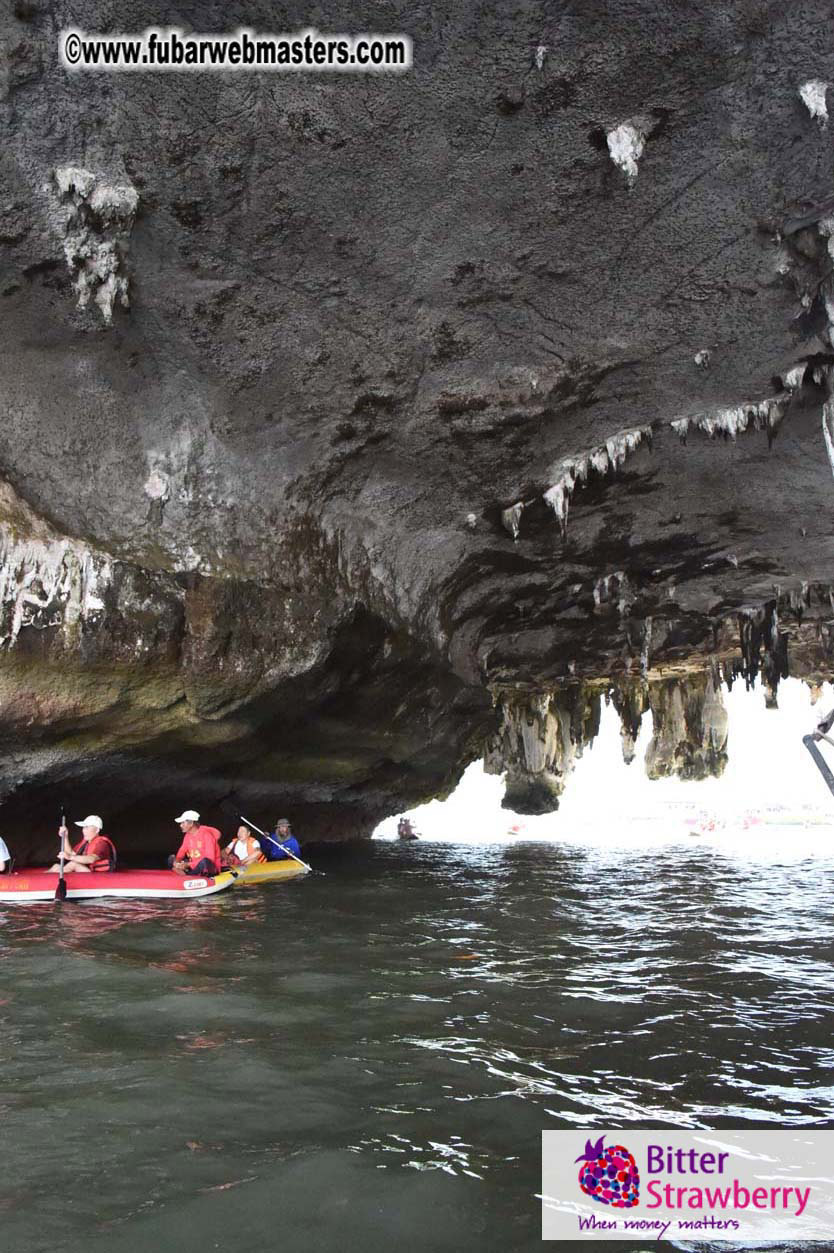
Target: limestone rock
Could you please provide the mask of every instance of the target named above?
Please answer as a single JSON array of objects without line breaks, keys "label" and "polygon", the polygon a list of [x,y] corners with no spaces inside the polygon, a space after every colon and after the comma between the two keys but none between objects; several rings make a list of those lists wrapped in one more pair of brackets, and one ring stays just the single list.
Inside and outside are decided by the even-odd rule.
[{"label": "limestone rock", "polygon": [[110,326],[115,303],[129,308],[127,260],[128,246],[139,199],[136,189],[125,179],[117,181],[79,166],[65,165],[55,169],[54,181],[57,197],[56,217],[62,237],[62,245],[80,308],[85,309],[92,298],[106,324]]},{"label": "limestone rock", "polygon": [[646,770],[649,778],[655,779],[675,775],[685,780],[720,777],[727,763],[728,720],[720,690],[711,671],[704,674],[649,683],[649,703],[652,713],[654,732],[646,756]]},{"label": "limestone rock", "polygon": [[484,761],[486,772],[506,775],[505,807],[519,813],[538,814],[556,809],[568,777],[585,746],[592,742],[599,729],[600,695],[579,685],[553,693],[527,697],[509,692],[501,694],[501,724],[498,734],[487,745]]},{"label": "limestone rock", "polygon": [[[629,755],[646,687],[658,720],[652,770],[719,770],[725,751],[712,662],[725,681],[760,673],[773,692],[786,670],[820,683],[834,666],[831,375],[834,358],[834,199],[824,177],[834,136],[819,113],[829,72],[818,42],[831,17],[822,0],[791,10],[790,27],[763,21],[744,0],[688,11],[659,1],[640,22],[609,5],[577,19],[526,0],[512,8],[463,1],[427,10],[396,3],[385,20],[414,38],[415,67],[406,74],[67,74],[55,56],[55,24],[45,7],[20,6],[0,17],[0,307],[0,523],[0,817],[32,843],[53,838],[55,799],[102,815],[137,850],[170,847],[170,817],[191,805],[225,825],[245,802],[270,819],[285,811],[305,836],[367,836],[378,818],[446,791],[483,749],[509,779],[508,803],[542,809],[556,802],[604,692],[618,689]],[[96,0],[76,0],[72,20],[88,32],[110,28],[113,14]],[[364,29],[368,12],[350,0],[337,11],[339,29]],[[627,122],[642,138],[616,147],[625,164],[613,164],[607,136]],[[144,6],[124,0],[119,29],[146,27]],[[268,29],[272,10],[253,7],[246,20]]]}]

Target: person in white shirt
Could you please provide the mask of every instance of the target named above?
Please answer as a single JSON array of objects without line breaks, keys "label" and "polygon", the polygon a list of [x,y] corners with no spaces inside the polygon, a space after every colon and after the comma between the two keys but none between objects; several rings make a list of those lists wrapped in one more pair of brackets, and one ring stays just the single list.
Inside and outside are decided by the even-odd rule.
[{"label": "person in white shirt", "polygon": [[240,825],[235,839],[228,844],[224,851],[227,864],[246,866],[266,861],[260,845],[249,828],[245,825]]},{"label": "person in white shirt", "polygon": [[4,872],[8,869],[11,858],[7,845],[1,837],[0,840],[0,873]]}]

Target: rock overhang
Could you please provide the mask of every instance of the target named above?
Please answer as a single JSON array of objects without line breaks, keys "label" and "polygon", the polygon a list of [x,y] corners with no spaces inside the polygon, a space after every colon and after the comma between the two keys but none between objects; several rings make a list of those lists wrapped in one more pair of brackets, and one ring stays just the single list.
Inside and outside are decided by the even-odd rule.
[{"label": "rock overhang", "polygon": [[[156,76],[125,75],[69,76],[45,56],[54,32],[40,11],[7,22],[27,73],[9,77],[2,187],[5,420],[0,435],[4,487],[3,643],[8,709],[25,709],[29,693],[67,682],[66,700],[33,701],[0,773],[8,803],[81,768],[113,797],[150,762],[165,804],[187,785],[218,803],[230,788],[315,809],[322,833],[365,831],[375,817],[441,790],[488,739],[493,763],[507,708],[584,706],[577,685],[613,691],[631,719],[657,683],[688,680],[695,696],[655,695],[654,707],[703,746],[702,715],[690,712],[734,657],[751,656],[750,629],[771,631],[765,650],[774,682],[788,659],[812,679],[827,674],[831,544],[831,231],[825,57],[816,47],[824,6],[762,24],[745,4],[678,12],[654,4],[628,22],[592,11],[559,24],[530,4],[510,16],[453,7],[430,27],[404,6],[396,18],[415,38],[415,71],[395,79]],[[558,716],[541,771],[556,777],[594,719]],[[100,741],[67,724],[58,706],[99,725]],[[494,55],[483,59],[466,34],[474,15]],[[88,2],[77,19],[97,30],[101,9]],[[122,25],[143,27],[141,7],[128,4]],[[255,3],[246,20],[263,28],[271,14]],[[158,688],[164,716],[138,695]],[[91,674],[115,697],[93,700]]]}]

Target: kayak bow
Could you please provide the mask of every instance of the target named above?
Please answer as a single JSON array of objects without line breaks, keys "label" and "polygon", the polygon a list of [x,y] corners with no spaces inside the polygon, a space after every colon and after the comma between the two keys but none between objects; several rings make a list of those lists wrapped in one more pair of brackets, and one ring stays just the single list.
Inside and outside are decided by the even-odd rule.
[{"label": "kayak bow", "polygon": [[303,865],[288,859],[270,862],[256,863],[235,868],[238,876],[238,882],[245,885],[250,884],[284,880],[307,874],[307,870]]}]

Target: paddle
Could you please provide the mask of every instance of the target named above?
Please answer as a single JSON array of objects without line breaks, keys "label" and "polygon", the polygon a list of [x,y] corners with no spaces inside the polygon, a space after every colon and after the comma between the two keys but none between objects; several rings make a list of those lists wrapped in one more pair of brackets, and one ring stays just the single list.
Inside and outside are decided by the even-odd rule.
[{"label": "paddle", "polygon": [[268,835],[249,820],[241,815],[240,819],[246,826],[255,831],[262,837],[268,840],[272,845],[281,849],[288,856],[300,864],[310,873],[319,875],[325,877],[324,872],[314,870],[310,865],[298,857],[282,844]]},{"label": "paddle", "polygon": [[64,876],[64,862],[65,858],[63,829],[64,830],[66,826],[65,806],[63,807],[61,818],[61,841],[59,857],[60,866],[59,873],[59,880],[56,888],[54,900],[61,903],[67,899],[67,889],[66,880]]}]

